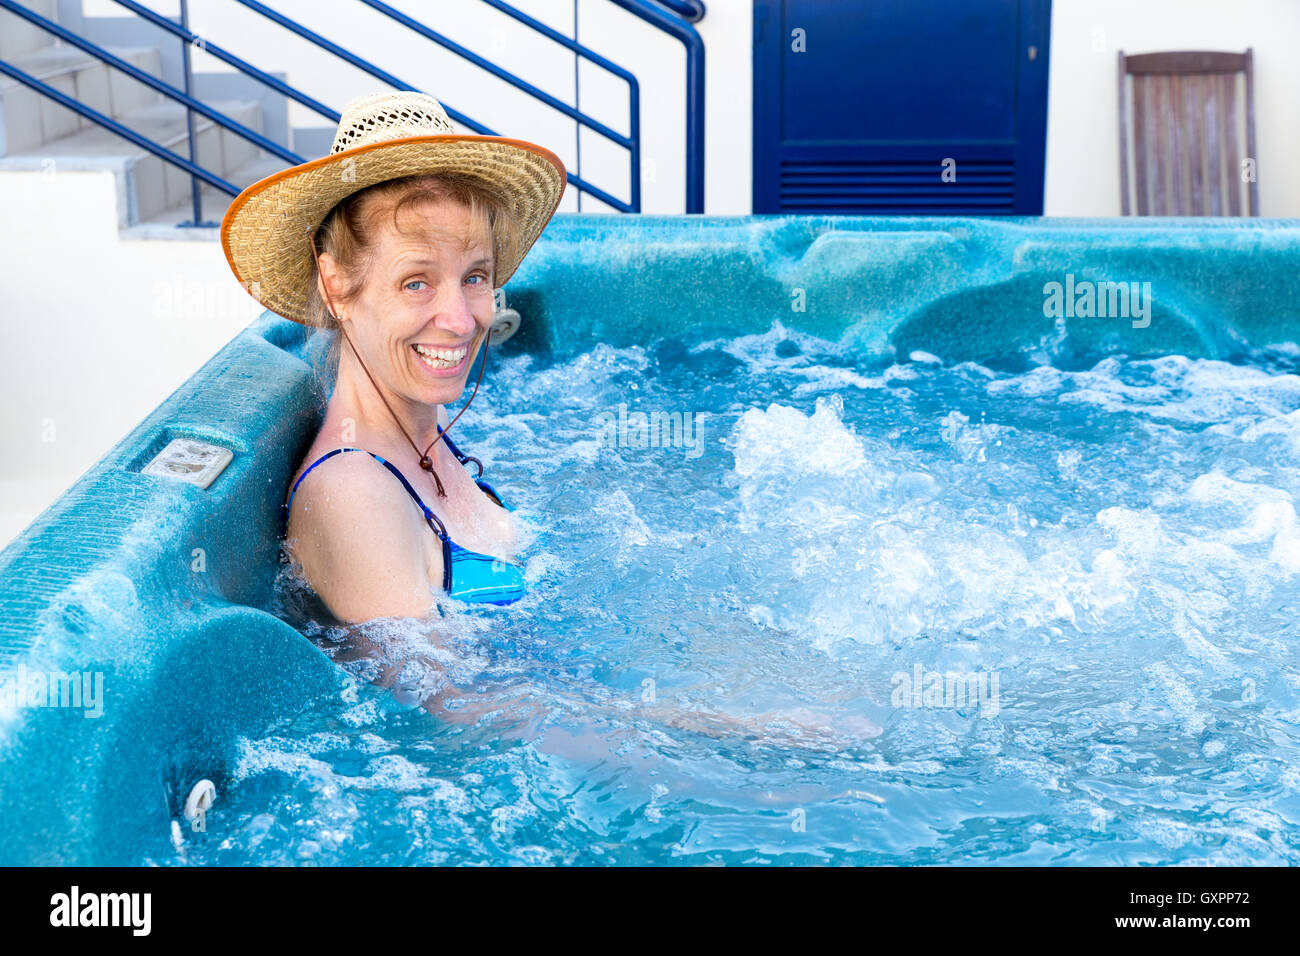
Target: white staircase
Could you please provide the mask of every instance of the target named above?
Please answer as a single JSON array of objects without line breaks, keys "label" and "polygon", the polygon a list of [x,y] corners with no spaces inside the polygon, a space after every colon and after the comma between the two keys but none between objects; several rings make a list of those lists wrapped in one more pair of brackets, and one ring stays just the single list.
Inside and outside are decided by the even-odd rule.
[{"label": "white staircase", "polygon": [[[193,220],[192,177],[181,169],[8,76],[0,75],[0,170],[112,170],[119,178],[118,226],[132,236],[155,238],[212,238],[213,229],[175,229],[177,224]],[[0,58],[186,159],[190,159],[186,108],[120,71],[70,45],[7,10],[0,10]],[[240,189],[288,165],[283,161],[199,113],[193,113],[195,162]],[[255,98],[218,99],[196,95],[199,100],[255,132],[263,133],[263,102]],[[164,76],[162,54],[158,46],[124,46],[101,43],[109,52],[179,89],[182,84]],[[203,221],[219,222],[232,197],[200,181]],[[24,6],[57,23],[57,0],[25,0]],[[180,41],[152,27],[160,42],[179,45]]]}]

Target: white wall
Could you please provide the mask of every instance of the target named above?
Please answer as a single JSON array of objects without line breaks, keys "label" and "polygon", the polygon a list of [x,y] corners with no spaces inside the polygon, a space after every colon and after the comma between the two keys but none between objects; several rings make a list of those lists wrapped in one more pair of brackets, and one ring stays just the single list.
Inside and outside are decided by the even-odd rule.
[{"label": "white wall", "polygon": [[1138,53],[1178,50],[1210,50],[1239,52],[1253,46],[1255,66],[1256,130],[1261,215],[1272,217],[1300,217],[1300,181],[1287,172],[1292,158],[1300,152],[1300,1],[1288,0],[1054,0],[1051,37],[1045,214],[1061,216],[1116,216],[1120,214],[1118,120],[1117,52]]},{"label": "white wall", "polygon": [[117,226],[117,186],[112,172],[47,172],[0,172],[0,453],[0,547],[12,537],[261,311],[231,277],[218,244],[210,241],[146,241],[120,238]]}]

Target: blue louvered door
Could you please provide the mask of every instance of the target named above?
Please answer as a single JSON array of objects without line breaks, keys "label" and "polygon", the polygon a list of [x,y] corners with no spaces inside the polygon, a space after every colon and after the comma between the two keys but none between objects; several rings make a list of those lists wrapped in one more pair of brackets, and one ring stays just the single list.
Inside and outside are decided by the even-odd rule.
[{"label": "blue louvered door", "polygon": [[1042,215],[1050,0],[754,0],[754,212],[883,215]]}]

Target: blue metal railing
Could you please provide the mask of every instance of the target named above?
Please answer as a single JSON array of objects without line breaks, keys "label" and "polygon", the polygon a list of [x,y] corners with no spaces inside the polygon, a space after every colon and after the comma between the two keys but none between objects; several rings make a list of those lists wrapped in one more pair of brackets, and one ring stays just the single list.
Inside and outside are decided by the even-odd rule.
[{"label": "blue metal railing", "polygon": [[[264,149],[291,163],[303,162],[302,158],[219,112],[88,40],[24,7],[14,0],[0,0],[0,6],[24,18],[60,39],[97,58],[169,98],[183,104]],[[32,88],[43,87],[39,91],[44,93],[51,88],[22,71],[5,62],[5,72]],[[67,97],[83,109],[78,109],[67,102],[60,103],[99,123],[107,118]],[[124,130],[121,124],[113,124]]]},{"label": "blue metal railing", "polygon": [[[530,17],[501,0],[482,0],[488,5],[571,50],[627,82],[629,89],[629,126],[634,135],[625,137],[530,84],[513,76],[485,59],[458,45],[378,0],[359,0],[479,66],[619,145],[629,149],[631,196],[626,204],[588,183],[576,174],[568,173],[569,181],[582,190],[625,212],[640,210],[640,106],[639,83],[633,74],[546,25]],[[453,110],[444,102],[450,117],[484,135],[499,135],[488,128]]]},{"label": "blue metal railing", "polygon": [[658,0],[659,3],[668,8],[684,19],[691,23],[697,22],[705,16],[705,6],[702,0]]},{"label": "blue metal railing", "polygon": [[[686,48],[687,66],[686,180],[687,184],[686,210],[687,214],[702,214],[704,210],[705,56],[703,41],[692,26],[678,17],[667,13],[642,0],[610,0],[616,5],[682,41]],[[675,5],[699,8],[696,19],[704,15],[703,4],[676,0]]]},{"label": "blue metal railing", "polygon": [[[193,160],[193,111],[292,165],[304,162],[304,158],[200,102],[189,94],[188,45],[192,43],[243,74],[337,124],[340,115],[322,103],[190,31],[183,15],[180,25],[133,0],[113,0],[121,6],[185,42],[185,90],[177,89],[12,0],[0,0],[0,9],[10,11],[187,108],[191,155],[188,160],[0,59],[0,71],[32,89],[227,194],[236,195],[239,189]],[[566,178],[578,189],[625,213],[641,211],[639,84],[634,74],[501,0],[481,1],[568,49],[629,84],[629,135],[623,135],[379,0],[359,0],[363,4],[445,48],[629,151],[631,197],[625,202],[569,171]],[[669,13],[647,0],[610,0],[615,4],[683,42],[687,49],[687,213],[703,213],[704,69],[702,42],[691,24],[705,14],[699,0],[658,0],[675,12]],[[309,42],[397,89],[412,90],[416,88],[256,0],[234,0]],[[500,134],[444,103],[450,118],[484,136]],[[195,225],[201,221],[197,183],[193,193]]]},{"label": "blue metal railing", "polygon": [[[630,125],[634,133],[633,137],[624,137],[515,76],[454,43],[385,4],[372,0],[360,0],[365,4],[432,39],[515,86],[575,119],[630,150],[632,196],[630,202],[624,202],[584,180],[573,172],[567,172],[567,179],[578,188],[623,212],[640,212],[640,188],[639,85],[634,75],[613,63],[499,0],[483,0],[489,5],[561,43],[600,66],[604,67],[629,83]],[[234,0],[242,5],[357,68],[398,89],[414,91],[418,88],[345,49],[257,0]],[[482,135],[501,135],[496,131],[440,100],[452,119]]]},{"label": "blue metal railing", "polygon": [[182,39],[185,43],[194,45],[230,66],[286,97],[329,119],[331,123],[337,123],[341,115],[322,103],[296,89],[209,41],[193,33],[147,7],[132,0],[112,0],[116,3],[162,29]]},{"label": "blue metal railing", "polygon": [[231,196],[238,195],[238,188],[201,167],[155,143],[149,139],[33,77],[3,60],[0,60],[0,72],[5,74],[53,100],[61,105],[98,124],[164,160],[179,167]]}]

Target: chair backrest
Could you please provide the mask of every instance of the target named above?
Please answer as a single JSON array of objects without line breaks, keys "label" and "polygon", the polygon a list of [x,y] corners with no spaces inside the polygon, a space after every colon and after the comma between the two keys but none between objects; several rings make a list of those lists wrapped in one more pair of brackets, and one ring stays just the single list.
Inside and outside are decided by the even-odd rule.
[{"label": "chair backrest", "polygon": [[[1254,119],[1253,52],[1250,47],[1243,53],[1196,51],[1164,52],[1118,57],[1122,215],[1131,215],[1135,203],[1137,216],[1242,216],[1243,199],[1249,216],[1259,216]],[[1240,146],[1244,125],[1245,149]]]}]

